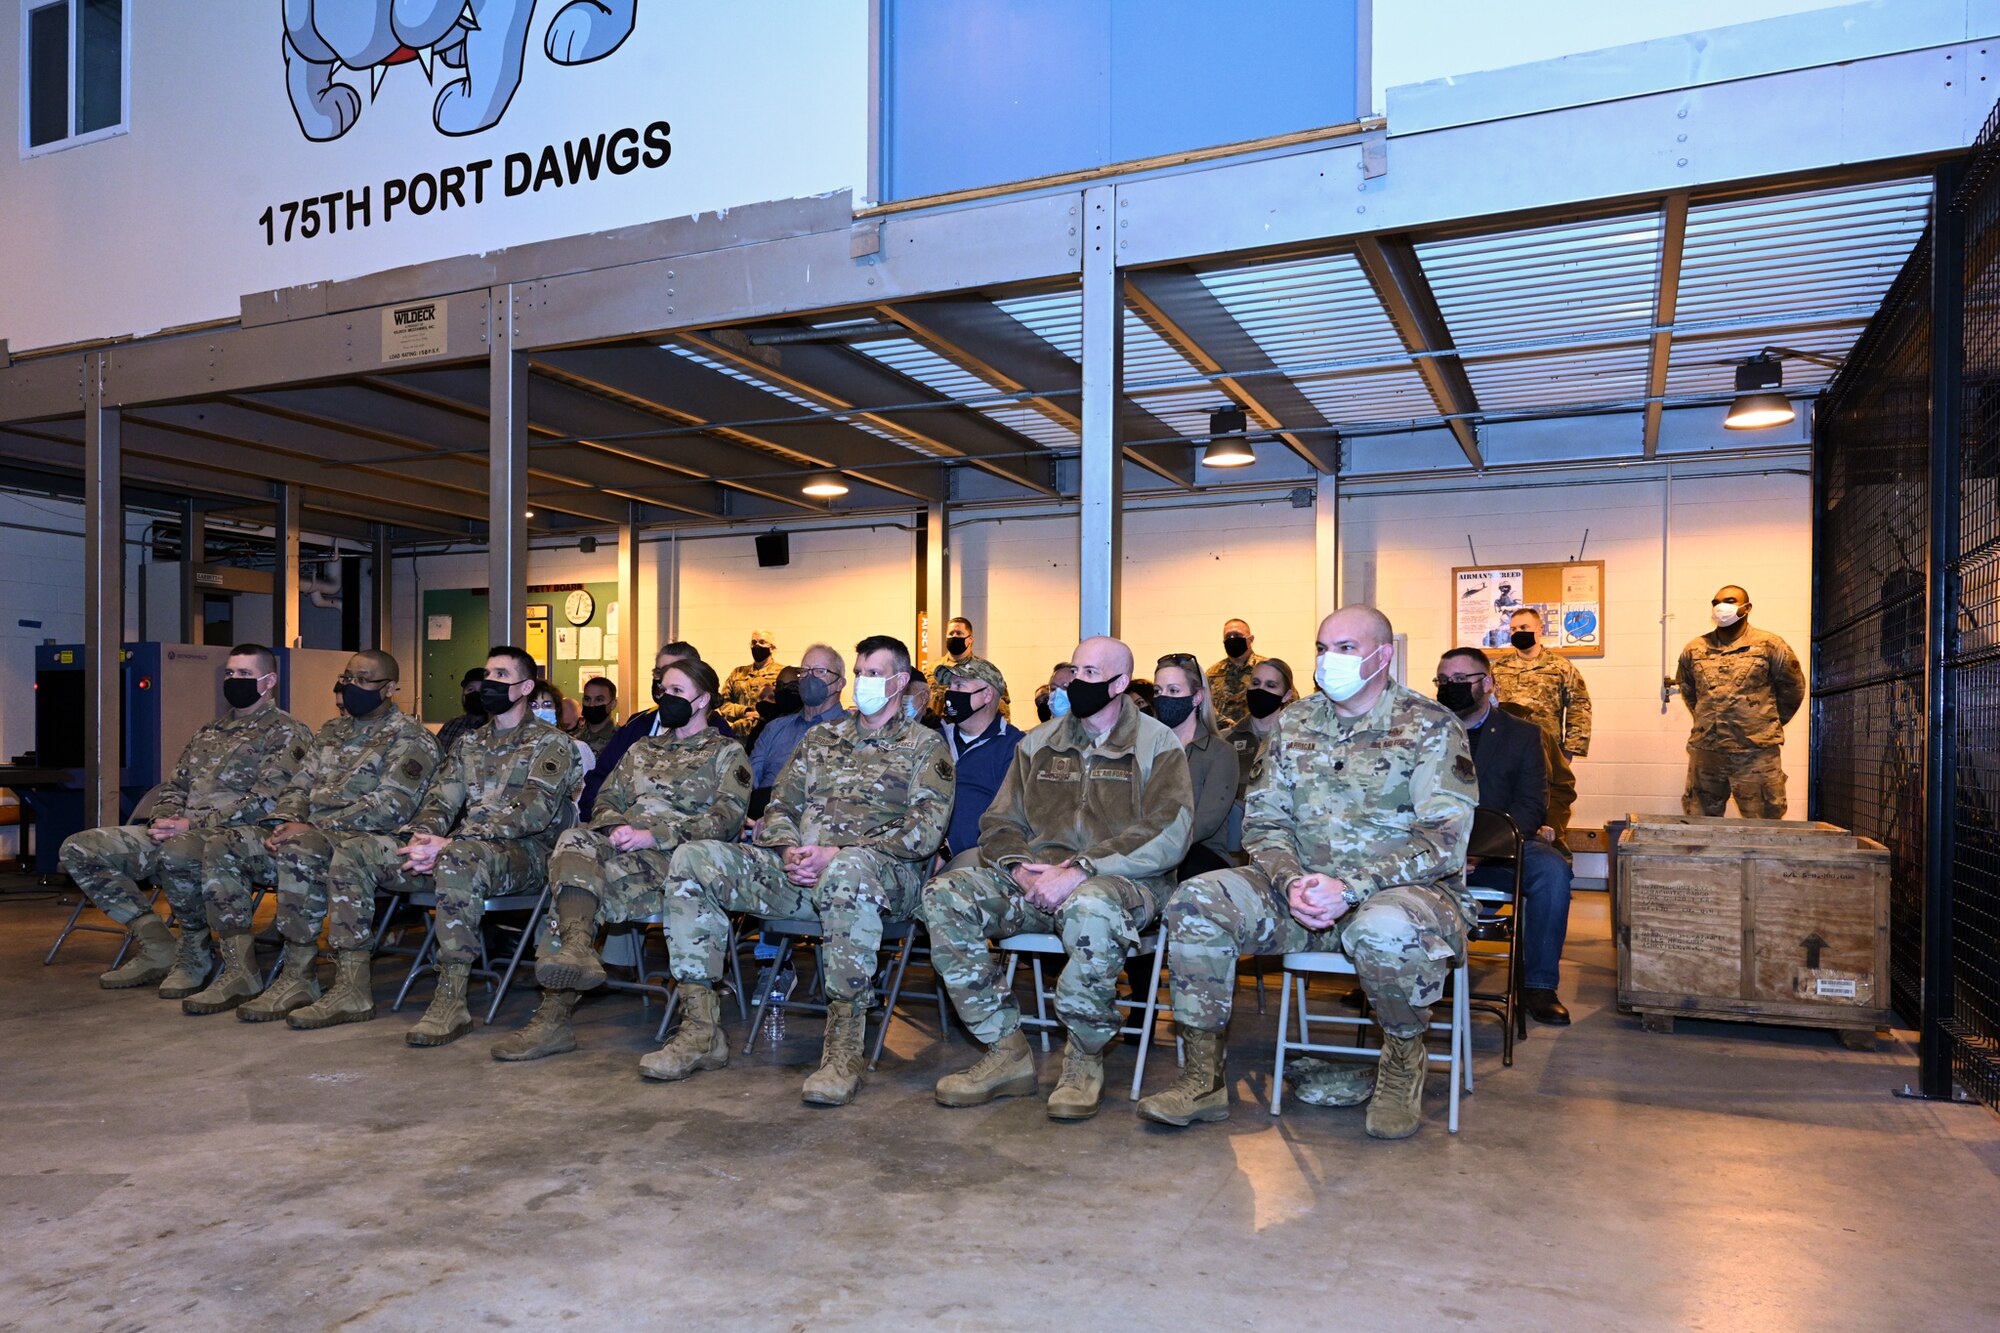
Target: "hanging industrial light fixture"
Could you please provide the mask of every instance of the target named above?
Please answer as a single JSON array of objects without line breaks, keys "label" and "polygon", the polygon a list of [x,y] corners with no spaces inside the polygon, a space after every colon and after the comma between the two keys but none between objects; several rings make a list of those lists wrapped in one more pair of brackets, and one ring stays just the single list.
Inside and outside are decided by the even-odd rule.
[{"label": "hanging industrial light fixture", "polygon": [[1782,385],[1782,363],[1774,348],[1766,350],[1736,365],[1735,378],[1736,396],[1724,420],[1725,428],[1733,430],[1759,429],[1786,424],[1796,419],[1796,412],[1789,399],[1779,390]]},{"label": "hanging industrial light fixture", "polygon": [[1244,433],[1247,425],[1245,413],[1241,407],[1231,404],[1211,412],[1209,427],[1209,440],[1203,452],[1202,463],[1210,467],[1239,467],[1255,463],[1256,455]]},{"label": "hanging industrial light fixture", "polygon": [[802,486],[802,492],[810,497],[831,499],[849,494],[849,488],[837,474],[828,472],[810,474]]}]

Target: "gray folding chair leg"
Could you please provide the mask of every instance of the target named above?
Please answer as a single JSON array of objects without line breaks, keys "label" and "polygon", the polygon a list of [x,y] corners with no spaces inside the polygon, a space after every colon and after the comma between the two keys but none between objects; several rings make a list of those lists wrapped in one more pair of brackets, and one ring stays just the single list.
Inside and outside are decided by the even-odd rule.
[{"label": "gray folding chair leg", "polygon": [[1162,936],[1154,953],[1148,992],[1141,1010],[1141,1027],[1140,1040],[1130,1092],[1130,1100],[1138,1100],[1157,1016],[1159,990],[1166,950],[1166,941]]},{"label": "gray folding chair leg", "polygon": [[901,941],[901,946],[896,956],[888,965],[890,979],[884,999],[883,1013],[869,1059],[869,1069],[874,1071],[879,1061],[907,968],[915,931],[912,927]]},{"label": "gray folding chair leg", "polygon": [[[118,935],[122,941],[110,965],[114,969],[121,965],[131,948],[132,940],[130,931],[114,922],[108,924],[78,923],[82,913],[95,905],[78,889],[79,900],[44,960],[44,966],[52,964],[59,950],[70,936],[76,933],[104,933]],[[154,911],[162,890],[155,884],[147,896],[146,904],[148,911]]]},{"label": "gray folding chair leg", "polygon": [[429,961],[435,946],[436,923],[435,914],[427,914],[428,919],[424,937],[391,1007],[392,1012],[399,1011],[415,978],[430,967]]},{"label": "gray folding chair leg", "polygon": [[[506,996],[522,960],[549,902],[550,891],[545,884],[529,915],[505,970],[499,979],[484,1021],[490,1025]],[[484,940],[482,934],[482,951],[484,951]]]}]

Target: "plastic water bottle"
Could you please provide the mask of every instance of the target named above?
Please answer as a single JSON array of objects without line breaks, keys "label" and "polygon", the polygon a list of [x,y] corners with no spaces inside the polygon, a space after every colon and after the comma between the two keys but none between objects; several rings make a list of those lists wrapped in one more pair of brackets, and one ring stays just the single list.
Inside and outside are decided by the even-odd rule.
[{"label": "plastic water bottle", "polygon": [[789,964],[774,975],[767,999],[765,1019],[772,1046],[780,1045],[785,1037],[786,1011],[784,1004],[792,992],[796,983],[796,973]]}]

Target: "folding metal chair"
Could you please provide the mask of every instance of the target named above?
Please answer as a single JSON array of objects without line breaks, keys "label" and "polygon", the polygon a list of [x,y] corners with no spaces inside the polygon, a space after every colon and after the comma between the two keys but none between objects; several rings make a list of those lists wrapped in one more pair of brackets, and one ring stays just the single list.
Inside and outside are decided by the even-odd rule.
[{"label": "folding metal chair", "polygon": [[1500,993],[1474,991],[1468,997],[1472,1007],[1498,1016],[1503,1022],[1503,1066],[1511,1067],[1515,1040],[1527,1037],[1526,1011],[1518,1004],[1522,971],[1521,930],[1525,865],[1524,836],[1505,811],[1480,806],[1475,810],[1468,855],[1484,861],[1508,860],[1513,868],[1511,888],[1469,887],[1468,892],[1478,906],[1478,918],[1467,939],[1470,944],[1504,944],[1504,952],[1485,951],[1479,955],[1480,961],[1502,961],[1505,965],[1505,989]]},{"label": "folding metal chair", "polygon": [[[883,1013],[869,1057],[869,1068],[874,1069],[879,1061],[889,1024],[899,998],[917,932],[923,927],[916,919],[883,922],[883,946],[898,946],[888,958],[880,961],[870,996],[882,1005]],[[762,970],[751,1002],[758,1010],[745,1047],[753,1045],[774,1007],[769,1002],[772,979],[784,968],[799,942],[823,940],[823,924],[815,918],[776,918],[760,921],[759,934],[767,943],[775,939],[779,952]],[[783,1009],[825,1013],[828,1007],[824,1001],[789,999],[782,1001]],[[949,1002],[939,980],[931,997],[921,997],[936,1003],[942,1016],[948,1013]]]},{"label": "folding metal chair", "polygon": [[[1307,1004],[1307,973],[1357,978],[1353,964],[1343,953],[1312,951],[1284,954],[1285,984],[1281,1000],[1270,1111],[1275,1116],[1281,1112],[1284,1066],[1289,1053],[1300,1052],[1347,1055],[1380,1061],[1380,1048],[1312,1042],[1310,1025],[1325,1024],[1357,1029],[1374,1026],[1374,1019],[1342,1010],[1310,1011]],[[1449,1021],[1430,1023],[1430,1031],[1448,1033],[1449,1055],[1427,1052],[1427,1063],[1446,1067],[1450,1082],[1448,1126],[1450,1133],[1458,1133],[1461,1080],[1467,1093],[1474,1087],[1469,1051],[1470,1017],[1469,971],[1465,955],[1461,954],[1453,971]],[[1294,985],[1297,993],[1298,1040],[1291,1040],[1287,1034],[1294,1007]]]},{"label": "folding metal chair", "polygon": [[[652,927],[661,927],[664,939],[665,913],[655,913],[632,921],[639,929],[637,979],[630,982],[609,978],[603,983],[605,989],[639,994],[646,1003],[657,997],[666,1005],[655,1038],[662,1041],[678,1007],[679,987],[666,964],[653,969],[647,966],[645,945]],[[740,1017],[747,1021],[749,1014],[741,976],[739,930],[736,921],[732,919],[727,954],[730,971],[729,987],[735,996]]]},{"label": "folding metal chair", "polygon": [[[85,910],[96,910],[91,900],[78,889],[78,902],[43,961],[45,966],[52,964],[59,950],[71,935],[78,933],[106,933],[121,936],[121,943],[111,963],[112,970],[121,965],[130,949],[132,941],[129,930],[106,918],[107,924],[79,921]],[[154,911],[163,890],[154,883],[146,899],[147,911]],[[170,924],[179,925],[177,915],[170,913]]]},{"label": "folding metal chair", "polygon": [[[537,895],[507,895],[484,899],[483,913],[528,911],[528,919],[520,929],[518,941],[504,969],[495,969],[486,942],[483,917],[480,935],[480,961],[469,972],[487,980],[495,991],[483,1021],[490,1025],[507,993],[549,901],[549,889],[545,886]],[[436,929],[436,894],[432,891],[419,891],[408,894],[409,904],[428,911],[425,936],[391,1007],[393,1012],[400,1009],[413,982],[420,973],[435,970]]]},{"label": "folding metal chair", "polygon": [[[996,941],[996,947],[1007,956],[1004,986],[1011,992],[1021,955],[1029,956],[1036,1002],[1036,1016],[1021,1016],[1020,1027],[1038,1029],[1043,1052],[1050,1050],[1050,1032],[1063,1024],[1050,1013],[1055,991],[1045,983],[1042,958],[1052,956],[1067,958],[1067,946],[1058,934],[1025,931]],[[1156,1023],[1161,1010],[1159,999],[1165,956],[1164,932],[1157,928],[1128,950],[1127,958],[1151,955],[1153,960],[1148,991],[1143,1001],[1135,995],[1115,1002],[1125,1013],[1139,1012],[1138,1021],[1120,1026],[1120,1036],[1137,1036],[1140,1042],[1129,1098],[1137,1101]]]}]

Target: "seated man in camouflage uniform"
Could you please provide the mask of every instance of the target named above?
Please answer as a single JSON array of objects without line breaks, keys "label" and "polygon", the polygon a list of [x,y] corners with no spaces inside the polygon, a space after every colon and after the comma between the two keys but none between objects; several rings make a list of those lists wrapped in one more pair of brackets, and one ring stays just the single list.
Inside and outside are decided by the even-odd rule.
[{"label": "seated man in camouflage uniform", "polygon": [[1173,1086],[1139,1102],[1139,1115],[1171,1126],[1226,1119],[1229,1111],[1224,1054],[1238,957],[1333,950],[1349,956],[1385,1034],[1365,1130],[1374,1138],[1406,1138],[1419,1128],[1430,1009],[1439,999],[1474,915],[1464,887],[1465,859],[1478,792],[1477,773],[1463,726],[1448,707],[1389,681],[1394,645],[1390,622],[1372,607],[1350,605],[1320,624],[1316,678],[1321,691],[1286,708],[1256,767],[1246,802],[1244,841],[1251,865],[1206,873],[1179,886],[1166,910],[1174,1010],[1185,1051],[1184,1074]]},{"label": "seated man in camouflage uniform", "polygon": [[[316,977],[317,943],[326,905],[325,883],[334,844],[344,837],[399,828],[414,812],[439,761],[440,749],[431,734],[392,700],[399,688],[400,666],[390,654],[370,650],[351,656],[337,687],[343,713],[325,724],[312,742],[307,757],[258,826],[239,828],[229,839],[211,847],[205,882],[208,919],[230,962],[209,988],[183,1003],[190,1012],[220,1012],[233,1006],[242,1021],[271,1021],[312,1003],[322,994]],[[283,969],[268,989],[251,961],[250,931],[254,885],[274,883],[279,891],[278,927],[285,941]]]},{"label": "seated man in camouflage uniform", "polygon": [[[194,733],[173,772],[151,795],[150,824],[85,829],[66,840],[59,853],[63,868],[98,908],[130,931],[136,949],[123,965],[99,977],[104,989],[131,988],[159,982],[160,998],[184,1000],[200,991],[213,963],[202,893],[204,867],[216,846],[264,816],[306,755],[311,731],[276,706],[277,664],[271,649],[254,643],[232,647],[225,662],[223,689],[229,712]],[[157,876],[181,926],[178,953],[172,932],[139,895],[136,880]],[[254,972],[247,936],[241,943],[243,966]]]},{"label": "seated man in camouflage uniform", "polygon": [[741,745],[712,731],[708,714],[720,690],[714,669],[696,659],[674,663],[663,675],[658,705],[664,730],[633,743],[599,789],[588,826],[566,830],[548,864],[555,906],[540,942],[536,977],[543,989],[542,1003],[528,1025],[493,1046],[496,1061],[526,1061],[576,1049],[571,1016],[582,992],[603,984],[607,975],[595,947],[598,928],[661,914],[673,853],[681,844],[702,839],[734,840],[743,828],[751,789],[751,770]]},{"label": "seated man in camouflage uniform", "polygon": [[1056,1009],[1069,1031],[1061,1079],[1046,1104],[1051,1119],[1080,1120],[1096,1114],[1103,1084],[1103,1052],[1123,1024],[1115,1004],[1118,976],[1139,936],[1157,917],[1191,841],[1192,783],[1185,751],[1171,730],[1141,712],[1127,693],[1134,659],[1126,644],[1100,636],[1080,643],[1074,652],[1069,715],[1039,726],[1020,741],[1000,788],[980,823],[976,865],[948,871],[926,886],[923,903],[936,968],[969,1032],[991,1048],[970,1070],[940,1079],[933,1094],[943,1106],[969,1106],[1036,1091],[1036,1071],[1013,995],[1000,984],[988,940],[1023,932],[1058,932],[1070,955],[1056,990]]},{"label": "seated man in camouflage uniform", "polygon": [[896,638],[872,635],[855,647],[855,714],[810,729],[778,779],[753,845],[701,840],[684,844],[673,854],[666,914],[671,968],[681,987],[683,1023],[665,1047],[640,1061],[645,1077],[670,1081],[726,1065],[728,1050],[718,1026],[720,1007],[713,986],[722,973],[730,935],[728,912],[740,911],[766,918],[819,917],[823,932],[818,956],[829,1009],[821,1065],[803,1086],[804,1101],[817,1105],[846,1105],[855,1097],[864,1067],[864,1027],[885,922],[913,916],[927,865],[940,845],[950,817],[955,789],[955,769],[942,737],[904,715],[903,698],[912,678],[908,648]]},{"label": "seated man in camouflage uniform", "polygon": [[444,1046],[472,1029],[465,997],[469,969],[479,955],[479,927],[486,898],[540,892],[552,846],[574,819],[581,769],[573,738],[529,714],[536,679],[534,658],[516,646],[492,648],[480,688],[490,722],[462,737],[446,755],[421,806],[403,829],[407,842],[387,833],[349,836],[334,847],[328,869],[329,939],[340,965],[336,985],[316,1002],[287,1015],[288,1026],[307,1029],[375,1017],[367,954],[377,889],[435,892],[437,987],[425,1016],[405,1034],[408,1045]]}]

